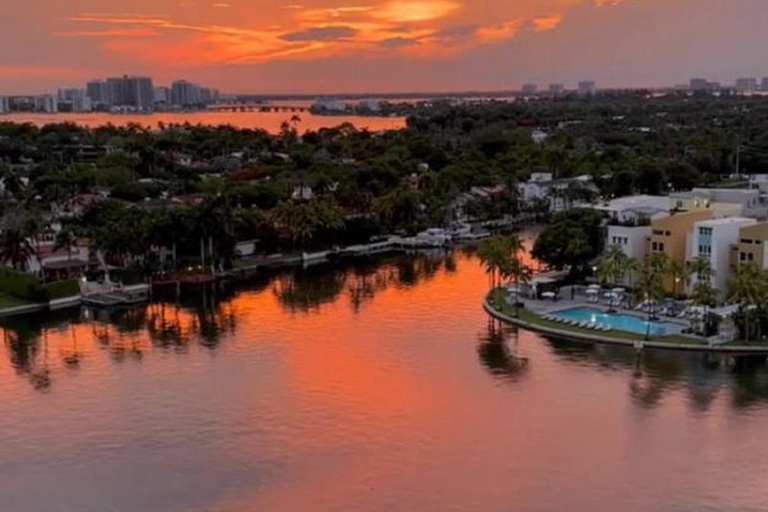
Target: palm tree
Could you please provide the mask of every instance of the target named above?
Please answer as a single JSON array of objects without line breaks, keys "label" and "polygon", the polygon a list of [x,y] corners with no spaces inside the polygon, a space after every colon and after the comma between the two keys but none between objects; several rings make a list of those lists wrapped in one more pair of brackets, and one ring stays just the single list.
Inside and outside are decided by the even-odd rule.
[{"label": "palm tree", "polygon": [[603,284],[614,283],[618,283],[623,277],[626,272],[626,266],[625,261],[627,257],[618,245],[611,245],[605,252],[600,259],[598,263],[596,272],[598,280]]},{"label": "palm tree", "polygon": [[716,292],[709,281],[702,280],[695,283],[692,290],[691,297],[694,305],[702,307],[702,332],[706,335],[707,327],[707,319],[708,315],[707,308],[714,305],[717,299]]},{"label": "palm tree", "polygon": [[680,296],[680,285],[690,274],[690,266],[678,260],[671,260],[668,265],[667,269],[668,275],[673,279],[673,293],[676,297]]},{"label": "palm tree", "polygon": [[739,265],[735,270],[729,285],[728,299],[738,303],[745,322],[745,338],[748,342],[750,333],[749,324],[749,317],[753,305],[757,304],[762,294],[760,289],[763,282],[762,275],[757,265],[753,262],[745,264]]},{"label": "palm tree", "polygon": [[483,239],[478,246],[477,254],[489,278],[489,285],[491,289],[497,288],[502,274],[502,270],[507,264],[508,255],[505,250],[506,243],[503,236],[497,236]]},{"label": "palm tree", "polygon": [[650,327],[654,314],[654,308],[655,302],[664,296],[664,290],[663,277],[668,263],[664,254],[655,254],[647,258],[639,269],[638,278],[636,285],[635,292],[640,300],[648,300],[648,309],[647,328],[645,338],[646,340],[650,339]]},{"label": "palm tree", "polygon": [[35,224],[18,216],[10,216],[5,219],[4,226],[0,235],[0,261],[10,263],[15,270],[23,270],[30,258],[37,254],[31,240],[36,236],[35,228]]},{"label": "palm tree", "polygon": [[[502,272],[503,276],[509,278],[514,282],[518,291],[520,284],[528,284],[532,276],[532,272],[530,267],[524,264],[522,260],[519,256],[522,246],[518,237],[517,236],[507,237],[508,241],[509,249],[511,249],[511,253],[506,263],[502,268]],[[514,311],[516,317],[519,314],[517,305],[519,301],[515,301]]]}]

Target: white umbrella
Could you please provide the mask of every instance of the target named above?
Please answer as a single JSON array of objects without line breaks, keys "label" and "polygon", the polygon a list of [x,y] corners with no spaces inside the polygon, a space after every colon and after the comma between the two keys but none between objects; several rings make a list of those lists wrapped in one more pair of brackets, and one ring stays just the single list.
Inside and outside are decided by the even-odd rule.
[{"label": "white umbrella", "polygon": [[620,294],[624,292],[625,290],[624,288],[620,287],[615,287],[617,288],[613,288],[611,291],[616,294]]},{"label": "white umbrella", "polygon": [[542,297],[547,298],[553,298],[557,295],[553,292],[544,292],[543,294],[542,292]]},{"label": "white umbrella", "polygon": [[587,289],[586,292],[587,294],[594,295],[599,293],[600,292],[596,289]]},{"label": "white umbrella", "polygon": [[588,288],[590,290],[598,290],[600,289],[600,285],[596,284],[591,284],[593,285],[589,285]]}]

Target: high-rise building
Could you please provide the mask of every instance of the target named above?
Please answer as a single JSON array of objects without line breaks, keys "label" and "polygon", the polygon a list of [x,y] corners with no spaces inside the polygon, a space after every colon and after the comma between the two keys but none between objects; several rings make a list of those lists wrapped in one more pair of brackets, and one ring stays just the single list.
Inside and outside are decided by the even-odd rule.
[{"label": "high-rise building", "polygon": [[124,76],[120,77],[107,78],[106,82],[107,86],[108,104],[111,107],[129,107],[137,110],[148,111],[153,110],[154,106],[154,87],[151,78],[145,77]]},{"label": "high-rise building", "polygon": [[43,95],[34,97],[34,109],[39,112],[50,113],[54,113],[58,112],[58,101],[56,97],[52,95]]},{"label": "high-rise building", "polygon": [[154,92],[154,100],[155,104],[170,104],[170,88],[163,86],[159,87],[155,87]]},{"label": "high-rise building", "polygon": [[592,81],[581,81],[578,85],[578,90],[580,95],[590,95],[596,93],[596,82]]},{"label": "high-rise building", "polygon": [[197,105],[201,103],[200,94],[200,88],[195,84],[186,80],[177,80],[171,84],[171,102],[174,106],[187,107]]},{"label": "high-rise building", "polygon": [[735,87],[736,91],[740,93],[751,93],[757,91],[758,87],[758,82],[756,78],[739,78],[736,80]]},{"label": "high-rise building", "polygon": [[524,84],[522,87],[522,95],[525,96],[531,96],[536,95],[538,88],[536,84]]},{"label": "high-rise building", "polygon": [[558,83],[553,83],[548,86],[549,94],[554,96],[558,96],[562,95],[565,91],[565,88],[564,84]]},{"label": "high-rise building", "polygon": [[768,77],[764,77],[762,80],[761,85],[761,90],[764,91],[768,91]]},{"label": "high-rise building", "polygon": [[58,89],[58,98],[59,102],[69,104],[73,112],[87,112],[91,111],[91,101],[85,89],[80,89],[72,88],[70,89]]},{"label": "high-rise building", "polygon": [[93,107],[102,106],[110,106],[109,91],[106,81],[102,80],[94,80],[87,83],[86,88],[86,93],[91,102]]},{"label": "high-rise building", "polygon": [[0,96],[0,114],[6,114],[10,112],[10,105],[9,98],[6,96]]},{"label": "high-rise building", "polygon": [[696,92],[700,92],[709,90],[709,83],[706,79],[702,78],[691,78],[689,84],[689,90]]}]

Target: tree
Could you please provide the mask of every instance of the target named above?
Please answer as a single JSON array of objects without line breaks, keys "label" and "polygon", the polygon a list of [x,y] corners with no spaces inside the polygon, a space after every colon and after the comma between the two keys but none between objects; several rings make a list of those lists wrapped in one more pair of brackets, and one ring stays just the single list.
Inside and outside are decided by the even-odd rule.
[{"label": "tree", "polygon": [[707,336],[708,314],[707,308],[715,305],[717,299],[716,297],[716,293],[709,280],[702,280],[695,283],[692,290],[691,297],[693,304],[702,308],[702,321],[701,332]]},{"label": "tree", "polygon": [[739,303],[740,313],[744,320],[744,337],[748,342],[750,335],[750,326],[749,319],[752,310],[762,296],[762,290],[765,280],[756,263],[752,262],[746,264],[742,264],[737,267],[733,273],[729,286],[728,296],[729,300]]},{"label": "tree", "polygon": [[492,290],[499,286],[505,268],[508,268],[509,251],[510,246],[505,236],[494,236],[481,241],[478,247],[477,254],[489,278],[489,285]]},{"label": "tree", "polygon": [[13,268],[17,270],[24,270],[28,262],[36,253],[35,247],[33,246],[32,241],[36,234],[35,227],[35,223],[18,213],[6,217],[3,222],[4,226],[0,235],[0,261],[10,263]]},{"label": "tree", "polygon": [[680,295],[680,287],[682,282],[687,281],[687,277],[690,275],[691,269],[690,265],[685,264],[678,260],[670,260],[667,267],[667,272],[673,282],[673,293],[676,297]]},{"label": "tree", "polygon": [[662,254],[653,254],[645,260],[640,268],[635,290],[638,299],[642,301],[647,301],[647,309],[648,313],[647,326],[645,337],[646,340],[650,339],[650,326],[654,316],[656,302],[664,297],[664,291],[663,278],[667,264],[666,257]]}]

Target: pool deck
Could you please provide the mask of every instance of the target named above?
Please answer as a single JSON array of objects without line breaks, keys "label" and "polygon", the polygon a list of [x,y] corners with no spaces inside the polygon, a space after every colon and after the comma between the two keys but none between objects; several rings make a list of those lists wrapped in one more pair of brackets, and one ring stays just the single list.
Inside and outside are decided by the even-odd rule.
[{"label": "pool deck", "polygon": [[[607,332],[565,330],[545,322],[533,322],[506,314],[494,307],[490,293],[483,302],[483,308],[492,316],[507,323],[512,324],[524,329],[567,340],[626,346],[637,350],[646,348],[668,350],[692,351],[737,354],[768,354],[768,346],[728,345],[709,345],[703,338],[690,336],[690,343],[682,343],[666,341],[659,339],[646,340],[612,336],[617,331]],[[526,310],[538,317],[566,309],[581,307],[587,307],[598,309],[607,308],[607,305],[576,299],[563,299],[558,301],[547,300],[522,300]],[[628,310],[619,310],[620,312],[644,318],[639,312]],[[668,322],[676,322],[671,318]],[[683,322],[678,319],[676,323]]]}]

